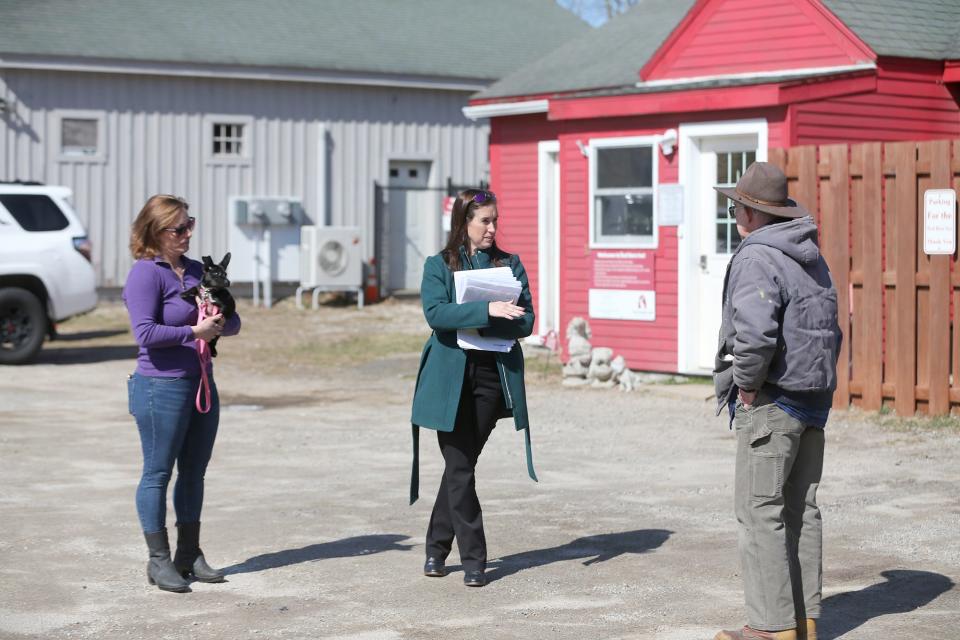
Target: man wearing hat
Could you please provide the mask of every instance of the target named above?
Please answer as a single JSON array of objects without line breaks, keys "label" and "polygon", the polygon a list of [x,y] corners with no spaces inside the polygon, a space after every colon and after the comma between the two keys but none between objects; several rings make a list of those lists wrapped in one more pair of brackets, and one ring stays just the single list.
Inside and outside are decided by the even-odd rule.
[{"label": "man wearing hat", "polygon": [[720,339],[714,373],[719,413],[727,407],[737,438],[735,504],[748,624],[737,631],[720,631],[714,640],[815,640],[821,600],[822,542],[821,515],[815,499],[823,464],[825,426],[836,385],[836,364],[842,338],[837,319],[837,296],[827,264],[818,249],[817,228],[807,211],[787,196],[787,179],[775,165],[757,161],[746,170],[734,189],[714,187],[734,202],[730,209],[743,240],[732,257],[725,275]]}]

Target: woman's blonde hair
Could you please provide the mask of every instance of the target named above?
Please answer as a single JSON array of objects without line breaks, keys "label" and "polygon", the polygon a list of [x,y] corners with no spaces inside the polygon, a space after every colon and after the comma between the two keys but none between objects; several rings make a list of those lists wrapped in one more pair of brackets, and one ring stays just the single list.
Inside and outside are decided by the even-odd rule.
[{"label": "woman's blonde hair", "polygon": [[138,214],[132,225],[130,240],[130,249],[132,256],[136,259],[156,257],[160,252],[160,235],[163,229],[172,227],[181,213],[189,210],[189,205],[184,199],[177,196],[164,194],[158,194],[149,198]]}]

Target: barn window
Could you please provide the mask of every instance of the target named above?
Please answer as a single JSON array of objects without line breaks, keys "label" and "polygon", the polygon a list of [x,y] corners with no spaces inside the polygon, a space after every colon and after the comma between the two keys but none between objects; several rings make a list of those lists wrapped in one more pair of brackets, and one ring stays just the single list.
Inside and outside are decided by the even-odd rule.
[{"label": "barn window", "polygon": [[99,123],[98,119],[74,118],[61,118],[61,151],[63,155],[92,156],[98,153],[99,138],[98,133]]},{"label": "barn window", "polygon": [[207,163],[217,165],[249,165],[252,161],[254,149],[254,139],[253,118],[249,116],[230,114],[206,114],[203,118],[203,144]]},{"label": "barn window", "polygon": [[655,247],[657,242],[657,227],[654,195],[657,181],[656,163],[657,157],[653,138],[616,138],[590,141],[590,186],[591,246],[611,246]]},{"label": "barn window", "polygon": [[238,158],[244,156],[244,148],[245,142],[244,137],[246,126],[241,123],[225,123],[213,122],[212,143],[212,155],[215,157],[234,157]]},{"label": "barn window", "polygon": [[100,163],[106,161],[107,153],[106,120],[103,112],[92,110],[54,110],[53,141],[58,151],[57,160],[64,163]]}]

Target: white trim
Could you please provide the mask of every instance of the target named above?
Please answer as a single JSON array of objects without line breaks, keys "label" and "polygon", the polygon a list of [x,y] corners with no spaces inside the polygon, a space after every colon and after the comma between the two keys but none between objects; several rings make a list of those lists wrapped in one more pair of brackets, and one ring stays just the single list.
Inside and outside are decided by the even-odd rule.
[{"label": "white trim", "polygon": [[771,71],[757,71],[740,73],[665,79],[646,81],[640,81],[634,84],[638,88],[668,88],[681,87],[687,85],[729,80],[752,79],[762,80],[766,79],[779,78],[787,79],[797,77],[805,77],[831,75],[877,69],[876,64],[871,62],[850,65],[779,70]]},{"label": "white trim", "polygon": [[[53,111],[54,123],[53,139],[56,158],[59,163],[103,163],[107,161],[107,129],[106,117],[104,111],[91,110],[57,109]],[[62,121],[65,119],[93,120],[97,122],[97,146],[96,153],[91,155],[67,154],[63,153],[62,134]]]},{"label": "white trim", "polygon": [[697,172],[694,164],[700,160],[695,141],[700,138],[731,136],[752,134],[757,136],[756,160],[763,161],[767,160],[768,144],[768,124],[765,118],[745,120],[679,124],[678,128],[679,182],[684,188],[684,222],[678,228],[678,350],[677,371],[683,373],[705,373],[690,362],[691,344],[699,319],[692,316],[691,309],[697,309],[695,298],[698,292],[691,279],[697,277],[699,248],[697,244],[699,240],[697,225],[699,219],[696,215],[699,202],[693,197],[692,188]]},{"label": "white trim", "polygon": [[[658,135],[595,138],[589,140],[587,146],[588,154],[588,178],[589,182],[588,193],[588,240],[590,249],[657,249],[659,240],[659,228],[657,212],[658,207],[656,194],[658,185],[659,143],[662,136]],[[621,243],[599,242],[595,240],[594,209],[594,198],[596,187],[596,175],[594,170],[596,165],[596,152],[597,148],[626,147],[633,146],[649,146],[651,150],[652,162],[651,160],[652,182],[651,186],[653,227],[652,239],[647,241],[635,240]]]},{"label": "white trim", "polygon": [[[542,285],[543,273],[552,272],[554,284],[552,293],[554,301],[554,313],[551,319],[554,328],[560,340],[560,232],[561,228],[559,171],[548,179],[548,172],[553,170],[554,165],[550,158],[550,154],[557,154],[556,163],[559,167],[559,159],[560,143],[556,140],[538,141],[538,229],[545,229],[549,223],[548,216],[555,211],[557,216],[552,222],[554,241],[552,247],[547,247],[544,235],[538,232],[538,309],[545,309],[547,293]],[[553,180],[553,199],[554,211],[548,211],[546,205],[548,198],[546,185]],[[542,342],[546,335],[540,322],[538,332]],[[548,253],[552,253],[552,260],[548,262],[546,258]]]},{"label": "white trim", "polygon": [[545,99],[516,102],[487,104],[463,107],[462,110],[464,116],[471,120],[475,120],[494,117],[540,113],[547,113],[549,108],[549,101]]},{"label": "white trim", "polygon": [[239,65],[198,63],[151,62],[127,60],[88,60],[51,56],[5,55],[0,58],[0,68],[51,71],[192,77],[316,83],[398,87],[473,92],[486,88],[492,80],[453,77],[337,71],[333,70],[305,70],[282,67],[263,67]]},{"label": "white trim", "polygon": [[[250,116],[218,114],[204,114],[202,121],[202,137],[204,148],[203,155],[206,164],[217,165],[247,165],[252,162],[254,137],[253,133],[254,119]],[[241,142],[241,154],[237,156],[229,155],[213,155],[213,128],[215,124],[243,125],[243,136]]]}]

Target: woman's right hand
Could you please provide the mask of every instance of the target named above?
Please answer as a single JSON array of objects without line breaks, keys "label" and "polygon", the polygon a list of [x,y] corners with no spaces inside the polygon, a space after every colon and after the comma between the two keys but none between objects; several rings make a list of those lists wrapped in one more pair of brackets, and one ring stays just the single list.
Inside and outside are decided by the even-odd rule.
[{"label": "woman's right hand", "polygon": [[510,302],[502,301],[494,301],[489,303],[488,308],[488,316],[496,318],[515,319],[522,317],[525,313],[525,309]]},{"label": "woman's right hand", "polygon": [[220,335],[223,329],[222,314],[218,314],[204,318],[201,322],[196,325],[192,326],[193,333],[195,338],[204,340],[208,342],[214,338]]}]

